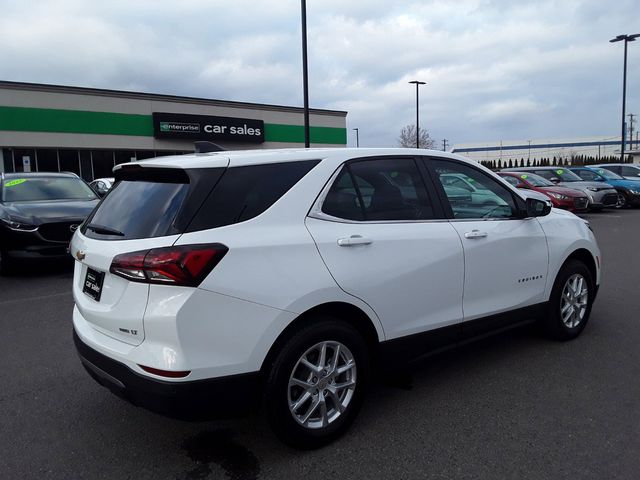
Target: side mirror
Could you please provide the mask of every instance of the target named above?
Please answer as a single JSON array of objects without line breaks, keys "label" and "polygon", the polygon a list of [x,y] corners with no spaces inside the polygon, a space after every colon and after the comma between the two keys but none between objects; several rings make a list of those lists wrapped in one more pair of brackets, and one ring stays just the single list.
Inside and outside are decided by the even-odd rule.
[{"label": "side mirror", "polygon": [[561,181],[560,178],[554,176],[549,179],[550,181],[556,184],[560,182]]},{"label": "side mirror", "polygon": [[551,211],[551,206],[549,202],[544,201],[532,198],[526,198],[526,217],[537,217],[544,216],[548,215]]},{"label": "side mirror", "polygon": [[99,187],[94,185],[92,188],[96,194],[100,197],[104,197],[108,191],[108,189],[104,188],[99,188]]}]

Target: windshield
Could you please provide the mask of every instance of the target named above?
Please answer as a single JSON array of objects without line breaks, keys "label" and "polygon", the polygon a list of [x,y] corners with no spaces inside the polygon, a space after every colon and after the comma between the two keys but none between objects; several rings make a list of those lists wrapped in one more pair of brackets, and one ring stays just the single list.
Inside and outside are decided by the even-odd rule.
[{"label": "windshield", "polygon": [[557,177],[561,179],[561,181],[566,182],[570,182],[583,181],[579,176],[572,172],[566,169],[557,169],[553,170],[552,174]]},{"label": "windshield", "polygon": [[526,173],[528,174],[519,174],[520,178],[531,185],[537,187],[543,187],[554,186],[553,183],[540,176],[536,174]]},{"label": "windshield", "polygon": [[91,188],[78,178],[62,177],[55,177],[50,177],[13,178],[4,180],[2,192],[2,200],[5,202],[20,202],[39,201],[62,200],[92,200],[98,198]]},{"label": "windshield", "polygon": [[623,179],[623,177],[617,174],[605,169],[595,169],[596,172],[607,179],[611,179],[618,180]]}]

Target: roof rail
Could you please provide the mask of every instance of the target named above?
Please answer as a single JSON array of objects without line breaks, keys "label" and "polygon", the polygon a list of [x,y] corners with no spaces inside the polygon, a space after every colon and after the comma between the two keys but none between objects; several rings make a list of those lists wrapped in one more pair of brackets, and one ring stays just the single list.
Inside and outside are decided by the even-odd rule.
[{"label": "roof rail", "polygon": [[194,143],[195,149],[195,153],[205,153],[214,152],[225,151],[225,149],[219,145],[215,143],[207,141],[196,141]]}]

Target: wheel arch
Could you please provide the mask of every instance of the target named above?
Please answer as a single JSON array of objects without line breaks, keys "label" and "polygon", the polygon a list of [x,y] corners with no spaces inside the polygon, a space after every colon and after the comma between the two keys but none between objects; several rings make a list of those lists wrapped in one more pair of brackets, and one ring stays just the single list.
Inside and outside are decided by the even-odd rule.
[{"label": "wheel arch", "polygon": [[266,368],[272,363],[275,357],[289,338],[307,324],[312,318],[324,315],[330,316],[341,320],[354,327],[362,335],[369,350],[372,356],[376,356],[381,341],[374,323],[367,313],[355,305],[346,302],[334,301],[317,305],[307,310],[296,317],[280,334],[273,343],[263,361],[260,370],[264,373]]},{"label": "wheel arch", "polygon": [[569,260],[577,260],[585,264],[589,270],[592,276],[593,282],[597,284],[598,278],[598,271],[595,258],[591,252],[585,248],[579,248],[573,251],[565,260],[562,265],[563,267]]}]

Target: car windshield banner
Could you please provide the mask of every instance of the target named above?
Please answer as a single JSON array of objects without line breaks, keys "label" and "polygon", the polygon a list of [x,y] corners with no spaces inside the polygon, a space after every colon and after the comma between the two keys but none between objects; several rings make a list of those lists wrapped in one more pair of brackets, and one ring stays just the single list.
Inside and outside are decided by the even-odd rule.
[{"label": "car windshield banner", "polygon": [[173,139],[223,141],[242,143],[264,143],[264,124],[262,120],[226,117],[153,112],[154,137],[160,139]]}]

